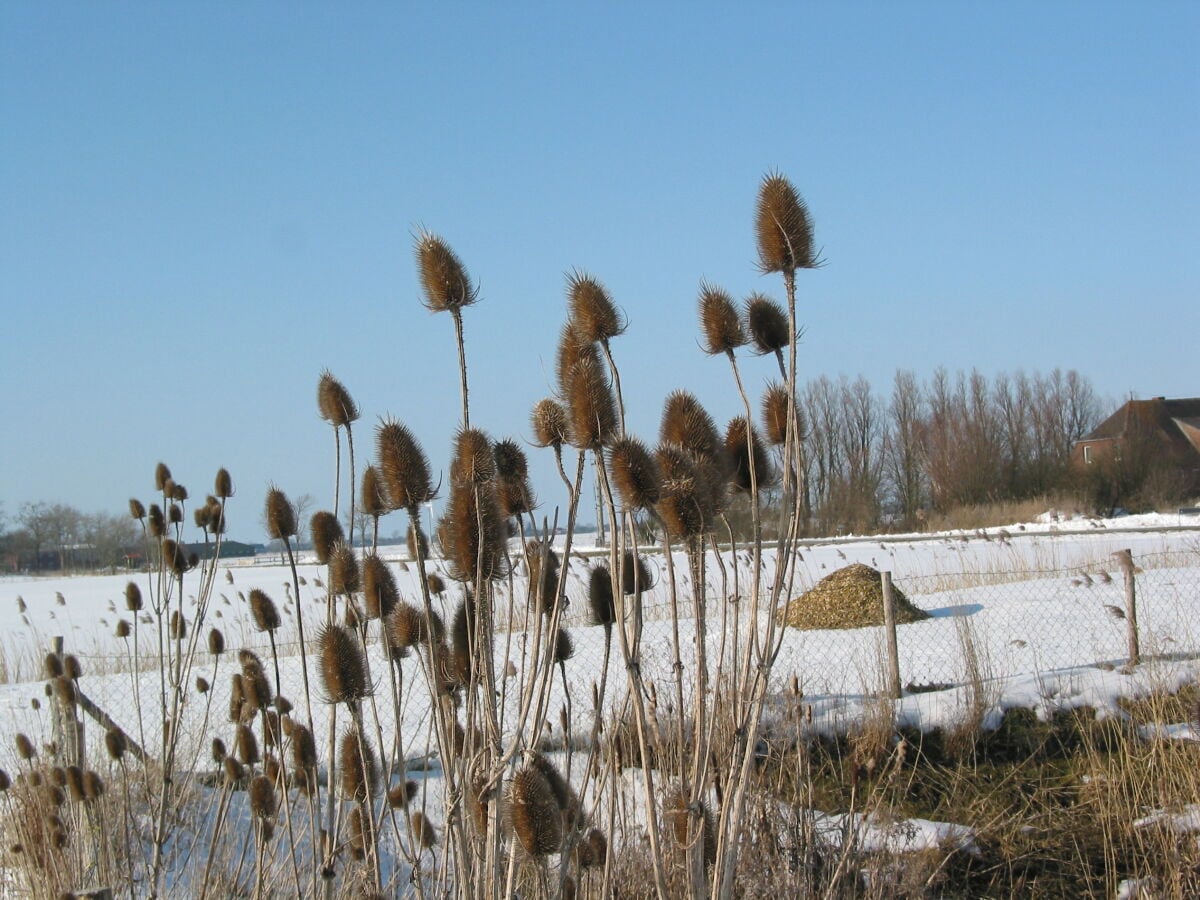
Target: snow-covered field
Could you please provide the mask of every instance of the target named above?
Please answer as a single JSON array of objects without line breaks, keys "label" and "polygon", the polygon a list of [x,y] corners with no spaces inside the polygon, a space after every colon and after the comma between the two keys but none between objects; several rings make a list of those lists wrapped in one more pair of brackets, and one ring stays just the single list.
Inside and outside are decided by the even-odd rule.
[{"label": "snow-covered field", "polygon": [[[1009,707],[1024,706],[1043,714],[1084,704],[1104,714],[1118,713],[1117,701],[1200,679],[1200,531],[1116,531],[1117,525],[1160,529],[1175,524],[1153,520],[1100,523],[1045,522],[979,534],[841,540],[804,546],[794,595],[851,561],[893,572],[897,585],[932,618],[899,628],[900,666],[904,683],[941,689],[909,693],[895,704],[897,722],[925,728],[956,725],[979,704],[963,653],[967,643],[975,644],[988,724]],[[148,665],[134,681],[128,673],[134,639],[114,637],[118,620],[136,621],[140,654],[148,662],[159,644],[156,625],[125,610],[124,589],[130,577],[0,578],[0,625],[8,682],[0,686],[0,707],[8,737],[20,730],[39,740],[50,738],[50,720],[41,677],[41,661],[56,634],[84,665],[79,688],[151,752],[160,743],[159,675]],[[869,712],[882,685],[882,628],[785,633],[774,675],[775,697],[768,710],[769,723],[793,715],[796,700],[788,687],[797,680],[814,729],[845,729]],[[254,630],[245,598],[254,587],[266,591],[279,605],[285,623],[277,634],[281,690],[305,718],[296,622],[297,608],[286,566],[238,561],[218,569],[211,609],[201,629],[221,628],[231,651],[247,646],[261,655],[272,675],[267,637]],[[596,562],[581,545],[569,560],[567,619],[577,650],[551,688],[548,738],[557,738],[560,708],[569,716],[574,738],[590,733],[594,714],[592,698],[604,656],[604,630],[586,623],[588,567]],[[415,656],[402,661],[398,728],[390,701],[367,711],[368,732],[396,762],[399,779],[406,759],[430,810],[438,810],[441,787],[437,766],[418,767],[437,748],[421,668]],[[181,721],[188,757],[204,769],[212,737],[231,742],[229,675],[238,667],[232,653],[216,660],[201,651],[194,672],[213,683],[205,696],[191,689]],[[642,655],[642,674],[663,699],[673,696],[673,638],[663,577],[643,598],[647,619]],[[868,844],[911,849],[951,838],[969,847],[970,833],[944,823],[909,822],[880,831],[871,823],[834,816],[827,821],[831,834],[853,826]],[[735,573],[744,586],[753,561],[741,550],[708,560],[709,653],[716,654],[722,615],[746,614],[745,605],[727,605]],[[1112,553],[1129,548],[1138,564],[1138,614],[1144,664],[1125,669],[1126,621],[1113,612],[1125,604],[1121,577]],[[298,600],[310,641],[325,613],[324,569],[309,562],[299,567],[303,582]],[[520,609],[497,639],[497,672],[531,665]],[[513,678],[502,680],[503,728],[510,734],[522,726]],[[398,558],[391,564],[403,597],[414,603],[419,595],[414,566]],[[615,646],[604,713],[616,713],[625,697]],[[103,761],[102,728],[88,722],[89,759]],[[315,734],[323,745],[329,707],[314,697]],[[684,660],[691,664],[694,621],[679,623]],[[376,641],[370,661],[373,678],[388,678],[382,649]],[[461,593],[452,583],[442,602],[447,622]],[[11,739],[0,744],[0,766],[14,765]],[[185,583],[186,609],[200,579],[191,573]],[[525,584],[518,570],[512,588],[522,598]],[[661,575],[663,558],[650,556],[651,568]],[[681,556],[675,570],[685,582],[687,567]],[[622,789],[636,797],[635,774]],[[585,754],[579,754],[562,767],[574,770]],[[495,615],[503,623],[508,611],[502,602]],[[149,597],[146,575],[134,576]]]}]

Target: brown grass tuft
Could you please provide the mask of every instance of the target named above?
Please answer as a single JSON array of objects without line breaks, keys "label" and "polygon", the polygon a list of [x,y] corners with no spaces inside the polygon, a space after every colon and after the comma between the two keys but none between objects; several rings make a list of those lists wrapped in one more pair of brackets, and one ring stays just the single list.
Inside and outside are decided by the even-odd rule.
[{"label": "brown grass tuft", "polygon": [[813,231],[807,207],[789,180],[776,171],[764,177],[760,185],[755,222],[760,268],[764,273],[775,272],[787,273],[802,268],[813,268],[818,265],[813,246]]},{"label": "brown grass tuft", "polygon": [[369,553],[364,557],[362,565],[362,587],[367,618],[378,619],[389,616],[399,601],[399,594],[393,573],[387,563],[375,553]]},{"label": "brown grass tuft", "polygon": [[318,654],[321,660],[320,669],[327,699],[332,703],[356,703],[369,695],[370,689],[361,645],[349,630],[335,624],[325,626],[318,634]]},{"label": "brown grass tuft", "polygon": [[313,549],[318,562],[322,564],[328,564],[334,546],[344,540],[344,532],[341,525],[336,516],[331,512],[322,510],[315,513],[310,519],[310,532]]},{"label": "brown grass tuft", "polygon": [[584,272],[574,271],[568,275],[567,287],[569,314],[582,340],[603,343],[623,333],[626,329],[627,323],[612,301],[606,288],[594,277]]},{"label": "brown grass tuft", "polygon": [[359,418],[359,409],[346,388],[327,368],[320,375],[317,391],[318,410],[321,417],[336,427],[346,427]]},{"label": "brown grass tuft", "polygon": [[713,355],[731,352],[746,343],[746,336],[738,311],[732,298],[724,289],[702,282],[698,302],[701,331],[703,339],[702,347],[706,353]]},{"label": "brown grass tuft", "polygon": [[268,534],[273,539],[283,539],[290,538],[297,533],[296,516],[295,508],[284,492],[273,486],[268,491],[265,502],[265,517]]},{"label": "brown grass tuft", "polygon": [[384,487],[393,508],[408,510],[411,514],[434,496],[428,461],[422,449],[409,429],[394,419],[387,418],[382,420],[376,428],[376,453]]},{"label": "brown grass tuft", "polygon": [[447,311],[456,312],[476,302],[479,290],[472,283],[465,267],[456,254],[442,238],[422,229],[415,238],[415,253],[426,307],[434,312]]}]

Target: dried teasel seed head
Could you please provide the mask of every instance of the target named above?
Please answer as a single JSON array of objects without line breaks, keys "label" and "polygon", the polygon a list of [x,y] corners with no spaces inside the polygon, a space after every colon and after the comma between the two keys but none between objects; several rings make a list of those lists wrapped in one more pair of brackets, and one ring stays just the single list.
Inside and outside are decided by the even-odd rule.
[{"label": "dried teasel seed head", "polygon": [[156,538],[161,538],[165,536],[166,532],[166,520],[162,510],[158,504],[152,503],[149,508],[147,515],[147,528],[150,535]]},{"label": "dried teasel seed head", "polygon": [[239,652],[238,657],[241,668],[244,702],[256,710],[261,710],[269,706],[273,698],[271,685],[261,661],[258,656],[249,650],[244,649]]},{"label": "dried teasel seed head", "polygon": [[197,676],[195,683],[196,692],[202,695],[207,694],[211,687],[209,681],[202,676]]},{"label": "dried teasel seed head", "polygon": [[502,515],[506,518],[518,517],[532,511],[535,505],[534,495],[528,472],[528,462],[524,452],[511,438],[495,442],[493,453],[495,459],[497,483],[497,493]]},{"label": "dried teasel seed head", "polygon": [[567,413],[564,407],[554,399],[546,398],[534,405],[531,415],[531,426],[534,436],[535,445],[541,447],[552,447],[558,450],[565,443],[569,443],[570,437]]},{"label": "dried teasel seed head", "polygon": [[234,495],[234,490],[231,476],[228,470],[223,467],[217,471],[214,481],[214,494],[221,499],[228,499]]},{"label": "dried teasel seed head", "polygon": [[181,641],[186,637],[187,631],[187,621],[181,614],[179,610],[173,610],[169,622],[169,635],[172,640]]},{"label": "dried teasel seed head", "polygon": [[540,612],[547,615],[552,613],[558,597],[558,588],[560,565],[559,557],[551,547],[541,541],[531,540],[526,544],[526,557],[528,561],[530,583],[535,607]]},{"label": "dried teasel seed head", "polygon": [[126,607],[127,611],[138,612],[143,608],[143,602],[142,595],[139,588],[136,583],[129,581],[126,586],[124,592]]},{"label": "dried teasel seed head", "polygon": [[257,817],[261,819],[271,818],[276,814],[278,801],[274,786],[271,780],[266,775],[257,775],[251,780],[248,790],[251,811]]},{"label": "dried teasel seed head", "polygon": [[43,666],[44,671],[44,675],[49,681],[62,676],[64,671],[62,658],[57,653],[51,652],[46,655]]},{"label": "dried teasel seed head", "polygon": [[456,437],[450,473],[452,483],[479,485],[491,482],[497,472],[490,439],[480,429],[466,428],[459,431]]},{"label": "dried teasel seed head", "polygon": [[120,639],[124,639],[129,637],[132,631],[131,623],[125,619],[120,619],[117,624],[115,630],[115,636]]},{"label": "dried teasel seed head", "polygon": [[362,569],[362,586],[367,617],[371,619],[378,619],[388,616],[396,606],[399,599],[399,593],[392,571],[386,562],[375,553],[369,553],[363,558]]},{"label": "dried teasel seed head", "polygon": [[608,464],[611,477],[624,507],[629,510],[650,509],[660,500],[661,475],[654,459],[644,444],[636,438],[631,436],[622,438],[614,442],[610,450]]},{"label": "dried teasel seed head", "polygon": [[706,865],[714,864],[716,853],[716,844],[715,821],[706,803],[700,801],[702,823],[694,823],[689,803],[683,789],[676,788],[669,791],[663,801],[664,818],[671,830],[676,843],[679,847],[691,847],[698,838],[702,843],[702,853]]},{"label": "dried teasel seed head", "polygon": [[411,827],[413,838],[421,850],[429,849],[435,846],[437,842],[436,832],[433,825],[425,815],[419,811],[412,814],[411,819]]},{"label": "dried teasel seed head", "polygon": [[380,775],[378,763],[370,744],[360,739],[356,731],[350,730],[343,735],[339,745],[338,767],[341,773],[342,795],[363,804],[378,793]]},{"label": "dried teasel seed head", "polygon": [[28,736],[23,733],[17,733],[14,739],[15,746],[20,759],[27,761],[33,759],[36,755],[36,751],[33,743]]},{"label": "dried teasel seed head", "polygon": [[536,765],[526,765],[515,774],[510,787],[509,811],[512,829],[526,852],[535,857],[547,855],[558,851],[562,841],[562,815],[553,791],[544,774]]},{"label": "dried teasel seed head", "polygon": [[364,469],[361,481],[361,498],[360,507],[363,514],[377,519],[390,511],[390,506],[377,468],[373,465],[369,465]]},{"label": "dried teasel seed head", "polygon": [[181,503],[185,502],[188,498],[188,491],[183,485],[176,482],[172,482],[169,493],[172,500]]},{"label": "dried teasel seed head", "polygon": [[410,648],[419,646],[427,640],[428,631],[424,614],[421,610],[407,603],[399,603],[392,611],[387,622],[389,643],[394,653],[401,657],[407,656]]},{"label": "dried teasel seed head", "polygon": [[538,769],[546,779],[558,807],[563,814],[567,828],[573,828],[581,812],[579,800],[569,783],[556,766],[546,757],[540,753],[535,753],[530,760],[530,765]]},{"label": "dried teasel seed head", "polygon": [[282,540],[293,537],[297,532],[296,513],[295,508],[284,492],[276,487],[272,486],[268,490],[265,502],[265,519],[269,537]]},{"label": "dried teasel seed head", "polygon": [[813,230],[808,210],[804,202],[788,179],[781,174],[773,172],[764,177],[759,189],[755,225],[759,256],[759,267],[764,273],[775,272],[790,273],[802,268],[813,268],[819,265],[813,246]]},{"label": "dried teasel seed head", "polygon": [[300,778],[301,787],[309,793],[315,791],[316,784],[315,780],[318,760],[315,739],[312,732],[303,723],[297,723],[293,726],[292,735],[292,753],[293,767]]},{"label": "dried teasel seed head", "polygon": [[580,868],[588,868],[604,865],[608,852],[608,843],[603,833],[598,829],[592,827],[577,846],[577,857]]},{"label": "dried teasel seed head", "polygon": [[65,779],[67,790],[72,801],[78,803],[84,799],[83,771],[78,765],[69,765],[65,771],[66,777]]},{"label": "dried teasel seed head", "polygon": [[92,802],[103,796],[105,788],[104,783],[100,775],[91,769],[83,773],[83,779],[82,784],[84,801]]},{"label": "dried teasel seed head", "polygon": [[569,631],[564,628],[560,628],[556,636],[554,652],[553,662],[557,664],[561,664],[572,658],[575,653],[575,647],[573,639]]},{"label": "dried teasel seed head", "polygon": [[320,666],[326,697],[332,703],[353,703],[363,699],[371,693],[371,687],[367,677],[365,661],[360,643],[347,628],[330,623],[320,631],[318,637],[318,651]]},{"label": "dried teasel seed head", "polygon": [[273,600],[263,590],[255,588],[251,590],[248,599],[255,627],[259,631],[273,632],[279,628],[282,623],[278,610]]},{"label": "dried teasel seed head", "polygon": [[411,521],[406,534],[406,546],[410,559],[414,560],[429,558],[429,546],[427,538],[416,522]]},{"label": "dried teasel seed head", "polygon": [[610,444],[616,437],[618,429],[615,398],[607,371],[602,362],[596,345],[580,341],[570,322],[563,327],[558,358],[558,375],[560,396],[566,404],[571,445],[579,449],[593,449]]},{"label": "dried teasel seed head", "polygon": [[73,654],[68,654],[63,660],[63,673],[68,679],[77,680],[82,676],[82,668],[78,657]]},{"label": "dried teasel seed head", "polygon": [[7,791],[11,786],[12,782],[10,777],[6,771],[0,768],[0,792]]},{"label": "dried teasel seed head", "polygon": [[[774,446],[782,446],[786,441],[788,417],[789,395],[786,385],[775,383],[770,385],[764,394],[762,402],[762,421],[767,442]],[[793,404],[797,440],[804,440],[804,428],[800,410],[798,404]]]},{"label": "dried teasel seed head", "polygon": [[347,821],[347,834],[346,845],[352,860],[359,862],[366,858],[367,835],[363,823],[362,810],[356,806],[350,811]]},{"label": "dried teasel seed head", "polygon": [[427,574],[427,584],[430,593],[436,596],[444,593],[446,589],[445,582],[437,572]]},{"label": "dried teasel seed head", "polygon": [[713,419],[693,394],[685,390],[675,390],[665,400],[660,429],[660,444],[675,444],[700,459],[721,460],[724,448]]},{"label": "dried teasel seed head", "polygon": [[245,769],[241,763],[232,755],[227,755],[222,762],[226,782],[231,785],[240,783],[245,778]]},{"label": "dried teasel seed head", "polygon": [[361,583],[357,556],[352,548],[345,541],[340,541],[331,548],[328,561],[329,573],[329,591],[335,595],[349,595],[358,591]]},{"label": "dried teasel seed head", "polygon": [[744,301],[744,313],[749,336],[758,354],[763,355],[779,352],[790,344],[789,322],[786,312],[775,300],[761,293],[753,293]]},{"label": "dried teasel seed head", "polygon": [[608,626],[614,623],[616,618],[612,586],[611,574],[607,565],[599,564],[589,572],[589,585],[588,598],[592,624]]},{"label": "dried teasel seed head", "polygon": [[728,423],[725,438],[726,451],[733,464],[731,483],[736,490],[746,493],[751,492],[751,465],[753,465],[754,481],[760,491],[774,483],[775,475],[761,437],[753,425],[748,423],[745,417],[736,417]]},{"label": "dried teasel seed head", "polygon": [[172,502],[168,508],[168,519],[171,524],[181,524],[183,521],[183,508],[178,503]]},{"label": "dried teasel seed head", "polygon": [[401,809],[406,808],[411,801],[415,798],[419,787],[415,781],[409,780],[403,783],[392,786],[387,793],[387,797],[389,806],[394,809]]},{"label": "dried teasel seed head", "polygon": [[334,547],[338,544],[344,542],[344,533],[341,525],[336,516],[331,512],[322,510],[315,513],[310,519],[310,533],[314,552],[319,564],[328,564]]},{"label": "dried teasel seed head", "polygon": [[225,652],[225,641],[223,633],[217,628],[214,627],[210,629],[207,640],[208,652],[217,657]]},{"label": "dried teasel seed head", "polygon": [[236,752],[238,760],[245,765],[252,766],[260,760],[258,743],[253,731],[247,724],[238,724],[236,732]]},{"label": "dried teasel seed head", "polygon": [[465,267],[457,255],[441,237],[423,229],[415,237],[414,246],[423,294],[425,307],[434,312],[448,311],[455,313],[478,300],[478,288],[473,285]]},{"label": "dried teasel seed head", "polygon": [[106,731],[104,740],[107,753],[112,760],[120,762],[123,757],[128,747],[128,742],[124,733],[119,728],[113,728]]},{"label": "dried teasel seed head", "polygon": [[176,576],[181,579],[188,567],[187,554],[185,548],[171,538],[163,538],[161,545],[162,565]]},{"label": "dried teasel seed head", "polygon": [[623,556],[622,571],[622,590],[624,595],[628,596],[642,593],[654,587],[654,580],[644,555],[635,558],[631,550],[626,550]]},{"label": "dried teasel seed head", "polygon": [[231,678],[231,687],[229,703],[229,720],[234,723],[240,722],[242,718],[242,713],[245,702],[244,680],[241,673],[232,673]]},{"label": "dried teasel seed head", "polygon": [[67,706],[74,706],[78,701],[77,690],[73,680],[65,676],[60,676],[52,680],[54,693],[59,702]]},{"label": "dried teasel seed head", "polygon": [[318,408],[321,418],[331,423],[335,428],[348,426],[359,418],[359,410],[346,388],[328,369],[322,371],[318,382],[317,395]]},{"label": "dried teasel seed head", "polygon": [[598,279],[584,272],[574,271],[568,275],[567,286],[569,314],[580,334],[581,338],[590,342],[603,343],[625,332],[627,323],[611,299],[606,288]]},{"label": "dried teasel seed head", "polygon": [[164,463],[160,461],[156,466],[155,473],[155,487],[158,492],[166,492],[167,484],[172,478],[169,467]]},{"label": "dried teasel seed head", "polygon": [[213,738],[211,744],[211,757],[216,764],[221,764],[228,754],[227,749],[223,741],[219,738]]},{"label": "dried teasel seed head", "polygon": [[439,529],[443,554],[446,558],[451,576],[460,581],[474,582],[478,576],[490,580],[503,576],[506,571],[505,551],[508,534],[491,485],[479,486],[457,483],[452,485],[449,500]]},{"label": "dried teasel seed head", "polygon": [[433,499],[435,494],[432,484],[428,460],[416,439],[408,428],[394,419],[385,418],[376,426],[376,451],[381,479],[391,506],[398,509],[405,509],[412,513],[416,511],[419,505]]},{"label": "dried teasel seed head", "polygon": [[702,283],[698,303],[703,350],[710,355],[729,353],[746,343],[746,336],[739,313],[731,296],[722,289],[707,283]]},{"label": "dried teasel seed head", "polygon": [[146,510],[144,504],[139,500],[132,497],[129,501],[129,509],[131,518],[140,521],[144,519],[146,515]]},{"label": "dried teasel seed head", "polygon": [[197,528],[204,530],[208,529],[211,519],[211,507],[204,505],[194,507],[193,514],[194,522]]}]

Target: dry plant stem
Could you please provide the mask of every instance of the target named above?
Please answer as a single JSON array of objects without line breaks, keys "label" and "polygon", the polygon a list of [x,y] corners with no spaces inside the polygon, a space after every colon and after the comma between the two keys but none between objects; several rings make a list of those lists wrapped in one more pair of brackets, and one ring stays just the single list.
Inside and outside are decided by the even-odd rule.
[{"label": "dry plant stem", "polygon": [[[619,643],[629,682],[629,694],[632,698],[640,753],[643,763],[644,810],[647,822],[647,832],[653,865],[656,892],[660,900],[665,900],[669,896],[664,872],[652,771],[649,765],[648,723],[644,700],[644,689],[640,669],[640,660],[631,653],[630,640],[623,623],[628,622],[628,613],[622,585],[613,583],[613,593],[618,622],[622,626],[618,629]],[[605,466],[601,462],[596,468],[603,495],[611,520],[615,521],[615,505]],[[617,571],[615,567],[609,571]]]},{"label": "dry plant stem", "polygon": [[346,428],[349,463],[349,503],[348,546],[353,550],[354,542],[356,492],[354,488],[356,484],[355,459],[352,427],[352,423],[346,423]]},{"label": "dry plant stem", "polygon": [[460,375],[463,429],[470,428],[469,413],[467,368],[461,309],[454,307],[451,311],[454,323],[456,340],[458,350]]},{"label": "dry plant stem", "polygon": [[609,340],[605,337],[600,343],[612,378],[617,401],[619,432],[620,436],[625,436],[625,411],[619,371],[612,357]]},{"label": "dry plant stem", "polygon": [[[223,829],[232,790],[232,786],[228,782],[223,785],[217,812],[214,823],[200,889],[199,900],[205,900],[211,873],[216,857],[216,848]],[[132,878],[131,880],[131,894],[132,892]]]},{"label": "dry plant stem", "polygon": [[292,579],[296,610],[296,620],[300,647],[301,661],[301,668],[304,688],[307,724],[311,734],[313,728],[312,705],[306,651],[306,643],[303,623],[302,602],[298,574],[295,561],[295,556],[288,537],[283,537],[283,542],[288,558]]}]

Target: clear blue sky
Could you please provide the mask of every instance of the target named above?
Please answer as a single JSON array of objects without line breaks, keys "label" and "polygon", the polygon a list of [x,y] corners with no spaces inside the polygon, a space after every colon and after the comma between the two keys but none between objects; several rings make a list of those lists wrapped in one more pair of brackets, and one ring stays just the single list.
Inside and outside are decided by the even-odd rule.
[{"label": "clear blue sky", "polygon": [[[727,366],[698,350],[694,305],[702,277],[743,296],[756,288],[782,295],[779,278],[757,275],[751,223],[757,182],[772,167],[790,177],[809,202],[827,267],[801,275],[802,376],[863,373],[885,395],[896,369],[1081,370],[1106,397],[1200,394],[1200,5],[1194,3],[572,4],[0,4],[0,496],[10,517],[21,502],[41,499],[118,512],[131,494],[148,498],[160,458],[199,496],[224,464],[240,488],[231,516],[233,536],[260,537],[259,513],[267,482],[329,502],[333,437],[315,411],[315,382],[325,366],[342,378],[362,407],[361,450],[379,414],[391,413],[415,428],[436,468],[444,468],[459,406],[451,321],[422,309],[410,246],[418,224],[444,234],[481,284],[481,301],[465,319],[475,422],[497,436],[527,437],[530,405],[549,392],[555,337],[564,316],[564,272],[578,266],[604,279],[632,326],[613,347],[624,376],[633,430],[652,439],[663,395],[675,387],[692,387],[720,421],[737,412]],[[558,499],[544,452],[532,451],[540,493]],[[766,360],[748,360],[745,375],[755,389],[772,374]]]}]

